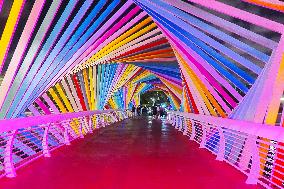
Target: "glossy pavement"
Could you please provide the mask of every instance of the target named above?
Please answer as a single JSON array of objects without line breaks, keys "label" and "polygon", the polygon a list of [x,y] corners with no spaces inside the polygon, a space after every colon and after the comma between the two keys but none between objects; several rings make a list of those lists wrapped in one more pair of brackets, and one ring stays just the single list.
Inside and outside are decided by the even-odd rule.
[{"label": "glossy pavement", "polygon": [[234,188],[238,189],[243,188],[262,188],[259,186],[253,186],[245,184],[246,177],[241,173],[229,165],[215,160],[215,156],[206,150],[202,149],[198,149],[198,144],[194,143],[177,131],[171,126],[163,124],[159,121],[148,118],[126,120],[109,127],[97,130],[95,134],[88,135],[83,139],[75,141],[71,146],[65,146],[58,150],[53,151],[51,158],[42,158],[35,161],[28,166],[18,170],[18,176],[13,179],[4,178],[0,180],[0,189],[7,189],[79,189],[152,189],[207,188],[230,189]]}]

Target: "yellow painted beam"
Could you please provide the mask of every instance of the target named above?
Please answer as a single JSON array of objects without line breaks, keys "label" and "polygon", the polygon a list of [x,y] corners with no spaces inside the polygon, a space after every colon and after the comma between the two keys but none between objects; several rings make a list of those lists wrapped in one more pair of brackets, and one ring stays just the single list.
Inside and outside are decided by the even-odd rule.
[{"label": "yellow painted beam", "polygon": [[94,94],[94,98],[91,99],[94,107],[94,110],[98,109],[97,108],[97,86],[96,88],[97,84],[97,66],[93,66],[93,80]]},{"label": "yellow painted beam", "polygon": [[90,90],[89,86],[91,85],[89,85],[88,76],[87,69],[83,69],[83,73],[82,71],[83,75],[84,83],[86,91],[87,100],[89,105],[90,110],[91,108],[91,106],[92,102],[91,104]]},{"label": "yellow painted beam", "polygon": [[21,12],[24,5],[25,0],[14,0],[12,7],[10,12],[4,29],[2,35],[0,42],[0,49],[1,47],[0,54],[0,69],[4,63],[5,59],[6,54],[7,55],[9,48],[10,43],[12,40],[13,35],[15,30],[16,30],[17,23],[20,18]]},{"label": "yellow painted beam", "polygon": [[62,113],[66,113],[67,111],[67,110],[64,105],[59,98],[53,89],[54,88],[50,88],[48,92],[49,92],[55,102],[59,108],[59,109]]},{"label": "yellow painted beam", "polygon": [[61,87],[59,83],[58,82],[55,86],[55,87],[57,90],[65,105],[69,113],[70,112],[74,112],[74,110],[72,106],[71,105],[71,104],[67,98],[66,95]]},{"label": "yellow painted beam", "polygon": [[[64,103],[64,105],[65,105],[67,109],[66,112],[68,111],[69,112],[74,112],[74,110],[66,96],[66,95],[63,90],[59,83],[58,82],[55,86],[56,89]],[[75,134],[79,134],[78,125],[80,124],[78,120],[79,119],[74,119],[74,123],[72,120],[71,124],[72,123],[71,125],[72,129],[77,133]],[[55,92],[54,90],[54,94],[56,94]]]},{"label": "yellow painted beam", "polygon": [[93,82],[94,84],[93,73],[93,68],[91,67],[88,68],[89,74],[89,78],[90,84],[89,82],[90,96],[90,101],[91,105],[90,108],[91,110],[95,110],[94,97],[95,99],[94,94],[94,89]]}]

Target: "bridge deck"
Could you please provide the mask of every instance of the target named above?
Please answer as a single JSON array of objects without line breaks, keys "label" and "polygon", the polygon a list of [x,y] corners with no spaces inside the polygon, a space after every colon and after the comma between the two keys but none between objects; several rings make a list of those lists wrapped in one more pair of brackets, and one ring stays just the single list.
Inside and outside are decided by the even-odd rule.
[{"label": "bridge deck", "polygon": [[70,146],[65,146],[52,152],[52,158],[40,158],[29,165],[18,170],[16,178],[12,179],[5,178],[0,180],[0,188],[4,189],[74,189],[165,189],[184,189],[193,188],[228,189],[261,188],[255,186],[245,185],[246,177],[229,165],[215,160],[215,156],[203,149],[199,149],[197,144],[188,140],[188,138],[177,132],[173,127],[162,124],[160,121],[143,118],[128,120],[109,127],[98,130],[95,134],[86,136],[84,139],[77,140]]}]

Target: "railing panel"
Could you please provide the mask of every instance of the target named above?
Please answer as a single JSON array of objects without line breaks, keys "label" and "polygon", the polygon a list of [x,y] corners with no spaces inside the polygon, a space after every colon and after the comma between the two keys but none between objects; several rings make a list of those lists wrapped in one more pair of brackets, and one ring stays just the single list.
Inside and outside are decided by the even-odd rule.
[{"label": "railing panel", "polygon": [[188,128],[187,134],[191,140],[193,140],[200,144],[200,147],[204,147],[216,155],[216,160],[225,161],[248,176],[246,183],[251,184],[259,183],[268,188],[284,188],[284,128],[278,127],[273,127],[268,125],[249,122],[216,117],[179,112],[168,112],[168,123],[171,123],[176,129],[181,130],[176,125],[176,120],[182,118],[186,120],[185,122]]},{"label": "railing panel", "polygon": [[0,120],[0,144],[0,176],[15,177],[16,175],[16,169],[21,167],[42,156],[48,157],[52,156],[51,151],[63,145],[70,145],[71,141],[90,133],[95,129],[106,126],[123,119],[132,113],[125,113],[121,110],[106,110],[104,111],[92,111],[47,115],[13,119],[14,120]]}]

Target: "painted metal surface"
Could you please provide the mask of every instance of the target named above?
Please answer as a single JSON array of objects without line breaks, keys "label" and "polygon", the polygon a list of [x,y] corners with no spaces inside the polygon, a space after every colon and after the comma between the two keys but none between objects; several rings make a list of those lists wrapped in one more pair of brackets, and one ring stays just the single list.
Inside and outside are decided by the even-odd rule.
[{"label": "painted metal surface", "polygon": [[[195,114],[196,119],[208,119],[216,124],[215,132],[208,130],[208,125],[199,125],[200,132],[209,132],[211,137],[227,142],[226,147],[233,152],[224,152],[218,158],[225,156],[236,162],[240,160],[236,155],[252,147],[256,141],[260,142],[259,147],[253,148],[254,158],[258,157],[254,151],[259,151],[260,165],[261,163],[259,176],[272,185],[283,187],[284,179],[284,165],[282,131],[278,126],[283,126],[284,58],[284,46],[283,3],[278,0],[242,0],[237,4],[212,0],[191,0],[185,1],[163,0],[126,0],[97,1],[91,0],[66,2],[59,0],[52,1],[39,0],[34,2],[15,0],[8,3],[0,0],[0,16],[6,12],[5,22],[0,30],[0,75],[1,81],[0,92],[0,123],[9,123],[9,126],[0,127],[0,137],[6,141],[9,134],[14,128],[20,128],[16,120],[43,119],[50,119],[54,114],[112,109],[125,109],[140,105],[140,95],[148,91],[162,90],[168,96],[172,109]],[[48,127],[39,127],[33,131],[19,131],[15,138],[10,137],[17,149],[10,157],[16,164],[27,157],[35,156],[43,149],[48,157],[48,143],[54,147],[64,143],[68,144],[72,138],[90,132],[90,123],[103,121],[102,116],[89,118],[72,118],[67,123],[52,124]],[[245,137],[237,138],[236,132],[228,138],[217,133],[227,134],[224,128],[254,136],[254,140],[249,140]],[[240,159],[241,167],[249,162],[251,157],[245,157]],[[258,13],[272,11],[278,18]],[[203,135],[200,139],[202,146],[207,148],[206,139]],[[216,141],[209,141],[215,144],[209,148],[216,152]],[[254,173],[250,183],[256,182]],[[251,164],[252,170],[257,169],[257,165]],[[184,133],[190,132],[190,128],[185,128]],[[0,151],[8,150],[0,147]],[[252,133],[256,129],[259,133]]]}]

